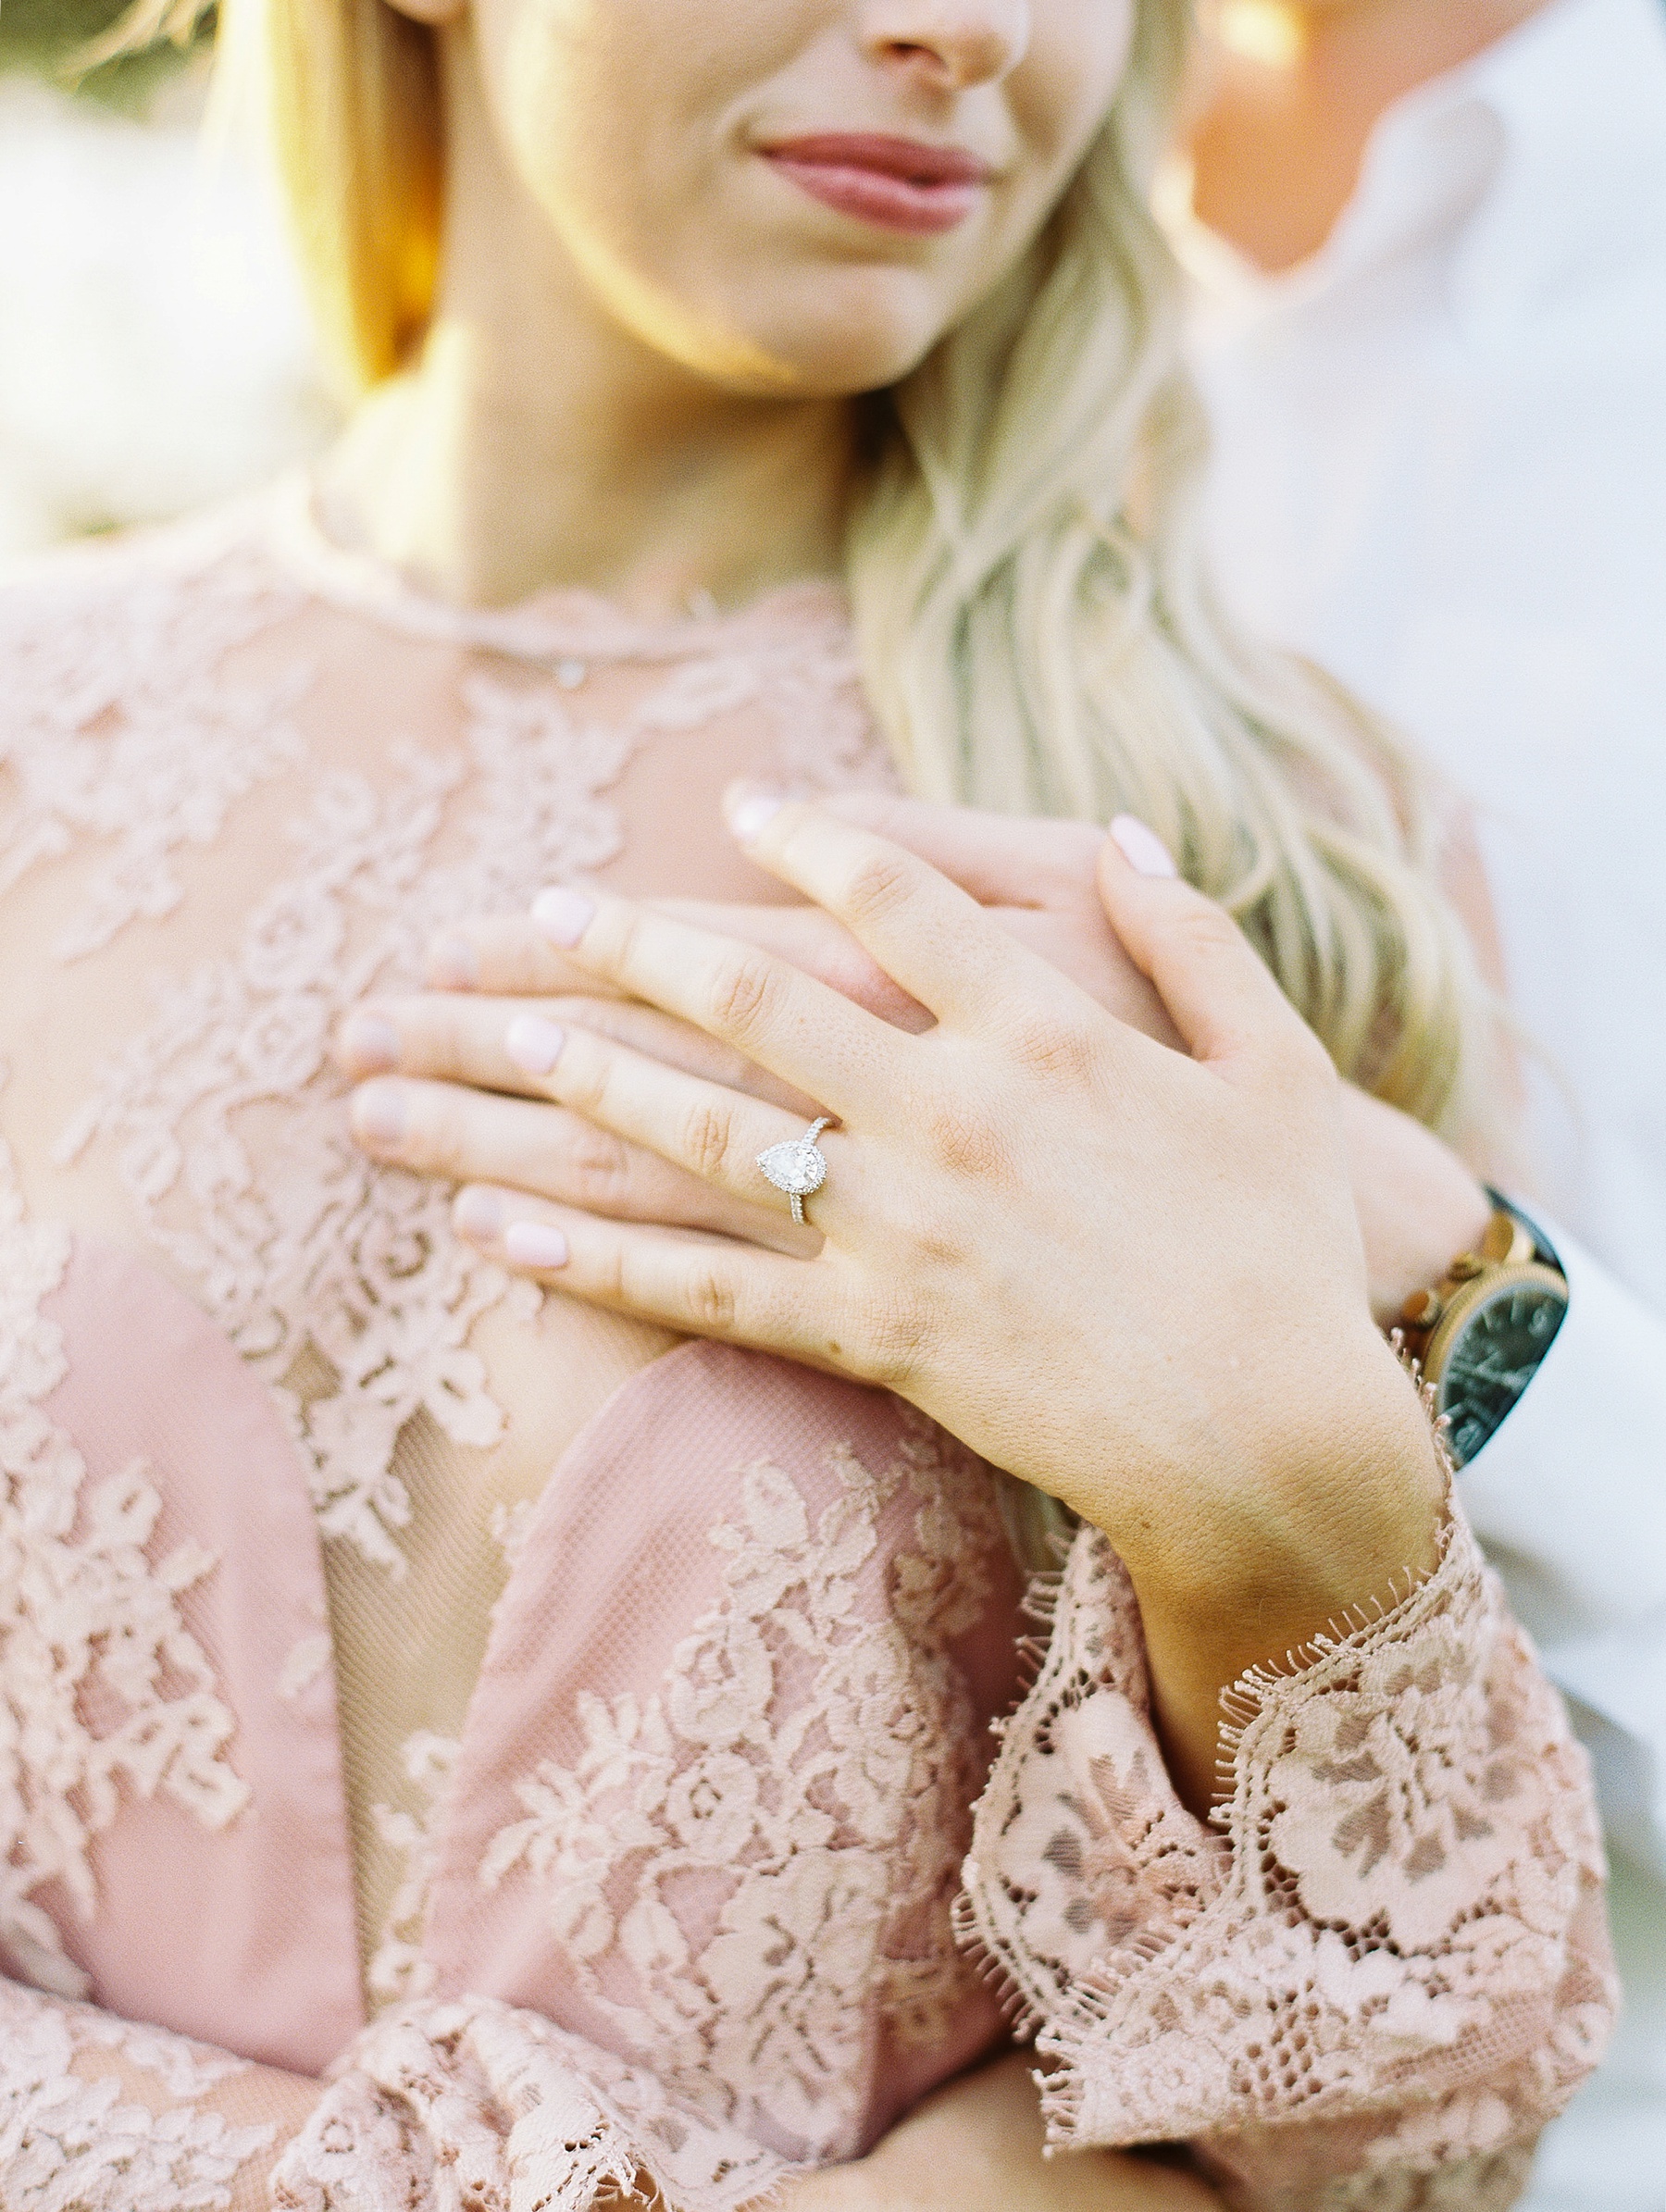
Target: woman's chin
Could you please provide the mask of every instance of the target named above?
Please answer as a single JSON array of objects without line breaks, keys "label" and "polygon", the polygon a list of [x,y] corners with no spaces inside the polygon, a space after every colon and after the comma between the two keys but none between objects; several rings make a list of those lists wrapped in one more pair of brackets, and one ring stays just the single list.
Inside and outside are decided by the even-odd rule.
[{"label": "woman's chin", "polygon": [[779,367],[784,387],[805,398],[850,397],[891,386],[909,375],[937,344],[953,319],[952,311],[919,295],[919,288],[898,282],[895,270],[856,279],[849,270],[827,271],[817,296],[802,300],[802,313],[776,313],[751,340],[755,349]]}]

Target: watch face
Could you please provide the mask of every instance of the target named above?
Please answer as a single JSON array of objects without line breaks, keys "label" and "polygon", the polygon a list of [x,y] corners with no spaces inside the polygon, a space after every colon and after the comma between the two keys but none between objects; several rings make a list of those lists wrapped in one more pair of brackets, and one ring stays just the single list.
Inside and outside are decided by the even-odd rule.
[{"label": "watch face", "polygon": [[1565,1286],[1545,1271],[1542,1276],[1503,1283],[1466,1315],[1447,1358],[1436,1392],[1437,1410],[1449,1417],[1448,1443],[1459,1467],[1473,1458],[1511,1410],[1537,1370],[1568,1309]]}]

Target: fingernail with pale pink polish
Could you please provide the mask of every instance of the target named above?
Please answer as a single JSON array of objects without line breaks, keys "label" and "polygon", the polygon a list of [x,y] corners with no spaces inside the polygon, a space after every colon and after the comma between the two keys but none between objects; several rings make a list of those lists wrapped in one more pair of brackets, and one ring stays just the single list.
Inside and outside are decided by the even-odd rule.
[{"label": "fingernail with pale pink polish", "polygon": [[397,1067],[401,1053],[400,1035],[392,1021],[379,1013],[360,1009],[347,1016],[339,1034],[339,1051],[342,1061],[357,1073],[370,1075]]},{"label": "fingernail with pale pink polish", "polygon": [[514,1223],[504,1233],[502,1244],[504,1255],[511,1264],[539,1271],[549,1271],[562,1268],[568,1260],[568,1242],[561,1231],[550,1224],[529,1222]]},{"label": "fingernail with pale pink polish", "polygon": [[726,816],[730,832],[742,846],[750,846],[757,840],[785,802],[782,795],[770,791],[753,789],[738,792],[726,802]]},{"label": "fingernail with pale pink polish", "polygon": [[1113,818],[1108,832],[1129,864],[1140,875],[1150,877],[1174,878],[1178,873],[1175,861],[1161,839],[1144,822],[1132,815],[1124,814]]},{"label": "fingernail with pale pink polish", "polygon": [[382,1081],[367,1084],[355,1093],[352,1107],[352,1122],[356,1134],[384,1147],[395,1145],[404,1137],[408,1125],[408,1107],[405,1085]]},{"label": "fingernail with pale pink polish", "polygon": [[478,956],[473,946],[463,938],[453,936],[442,938],[429,948],[427,964],[428,981],[437,988],[471,989],[478,985],[479,977]]},{"label": "fingernail with pale pink polish", "polygon": [[552,888],[541,892],[534,901],[531,911],[533,918],[553,944],[562,949],[570,949],[577,945],[595,913],[594,901],[581,893],[566,888]]},{"label": "fingernail with pale pink polish", "polygon": [[522,1014],[512,1020],[504,1034],[504,1049],[509,1058],[525,1073],[533,1076],[546,1076],[553,1068],[563,1050],[566,1036],[561,1028],[537,1015]]},{"label": "fingernail with pale pink polish", "polygon": [[468,1187],[461,1191],[454,1204],[453,1218],[458,1233],[473,1241],[488,1243],[495,1239],[502,1229],[504,1217],[504,1200],[498,1192],[480,1187]]}]

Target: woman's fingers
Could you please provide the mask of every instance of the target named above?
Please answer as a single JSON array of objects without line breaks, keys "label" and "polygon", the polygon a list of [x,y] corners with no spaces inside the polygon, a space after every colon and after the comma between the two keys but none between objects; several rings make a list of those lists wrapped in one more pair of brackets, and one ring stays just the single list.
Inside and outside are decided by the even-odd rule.
[{"label": "woman's fingers", "polygon": [[845,925],[891,977],[939,1018],[967,1030],[981,1027],[995,1001],[1011,1011],[1057,989],[1057,973],[1022,950],[972,897],[915,854],[823,809],[754,794],[740,798],[729,811],[730,827],[750,856]]},{"label": "woman's fingers", "polygon": [[[490,1178],[566,1197],[576,1143],[569,1123],[578,1115],[596,1132],[642,1147],[687,1174],[744,1203],[741,1233],[752,1233],[755,1212],[768,1206],[775,1193],[757,1163],[759,1153],[802,1136],[806,1118],[727,1086],[696,1076],[587,1029],[560,1026],[539,1013],[526,1012],[488,1030],[478,1059],[453,1055],[466,1069],[459,1080],[435,1083],[389,1077],[361,1085],[352,1109],[355,1137],[379,1155],[458,1180]],[[624,1210],[609,1181],[624,1174],[624,1163],[603,1161],[587,1171],[603,1188],[600,1201],[610,1213]],[[454,1008],[464,1030],[485,1009],[466,1000]],[[523,1098],[494,1097],[479,1084],[507,1087],[507,1070]],[[683,1200],[673,1218],[706,1220]],[[549,1119],[544,1100],[567,1111],[564,1120]],[[773,1211],[790,1220],[784,1198]]]},{"label": "woman's fingers", "polygon": [[[654,1151],[682,1169],[754,1206],[768,1201],[773,1187],[758,1163],[760,1154],[804,1136],[803,1120],[722,1086],[681,1074],[659,1062],[583,1031],[568,1032],[547,1075],[548,1095],[603,1128]],[[817,1207],[817,1226],[826,1229],[838,1213],[832,1200]],[[778,1201],[783,1212],[790,1211],[784,1197]]]},{"label": "woman's fingers", "polygon": [[886,974],[843,925],[816,907],[803,904],[735,907],[698,901],[654,901],[657,910],[716,934],[732,937],[784,960],[891,1025],[915,1034],[932,1026],[932,1015]]},{"label": "woman's fingers", "polygon": [[1178,876],[1172,859],[1151,830],[1133,817],[1120,816],[1113,825],[1100,859],[1099,888],[1108,918],[1135,963],[1149,976],[1191,1055],[1230,1079],[1253,1081],[1276,1067],[1287,1072],[1293,1061],[1329,1067],[1324,1052],[1242,933],[1224,910]]},{"label": "woman's fingers", "polygon": [[552,997],[572,994],[594,995],[606,988],[577,963],[566,957],[525,914],[475,917],[454,925],[428,944],[424,964],[426,983],[436,991],[475,991],[517,997]]},{"label": "woman's fingers", "polygon": [[663,1224],[741,1238],[787,1253],[812,1258],[821,1247],[820,1234],[793,1223],[785,1206],[760,1178],[760,1199],[743,1199],[559,1105],[487,1095],[462,1085],[380,1077],[361,1087],[352,1101],[351,1125],[360,1147],[379,1161],[455,1182],[488,1181],[618,1220]]},{"label": "woman's fingers", "polygon": [[[710,932],[743,941],[779,957],[896,1026],[917,1032],[932,1025],[930,1014],[886,975],[842,925],[810,905],[739,905],[687,900],[648,901],[654,910]],[[611,988],[554,946],[530,916],[497,917],[458,925],[432,942],[427,954],[426,979],[433,989],[513,997],[552,998],[572,994],[598,996]]]},{"label": "woman's fingers", "polygon": [[643,1001],[688,1020],[801,1091],[825,1100],[823,1110],[845,1119],[872,1095],[894,1107],[896,1053],[906,1041],[888,1025],[783,960],[627,900],[560,889],[545,891],[534,903],[534,917],[561,950],[572,952],[587,970]]},{"label": "woman's fingers", "polygon": [[578,1028],[603,1037],[684,1072],[762,1099],[808,1121],[817,1110],[813,1100],[687,1022],[635,1001],[597,997],[516,999],[433,992],[417,997],[369,1000],[345,1016],[336,1035],[335,1054],[344,1072],[357,1079],[391,1072],[541,1099],[548,1096],[541,1063],[543,1030]]},{"label": "woman's fingers", "polygon": [[813,1262],[695,1233],[607,1221],[576,1210],[541,1204],[515,1190],[471,1186],[459,1192],[453,1210],[457,1233],[483,1254],[587,1300],[683,1334],[776,1350],[814,1365],[831,1366],[841,1343],[833,1271]]}]

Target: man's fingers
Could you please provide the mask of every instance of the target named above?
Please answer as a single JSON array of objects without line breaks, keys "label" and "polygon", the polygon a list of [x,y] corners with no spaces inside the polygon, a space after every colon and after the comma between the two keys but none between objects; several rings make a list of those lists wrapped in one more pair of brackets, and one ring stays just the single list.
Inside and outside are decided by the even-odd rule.
[{"label": "man's fingers", "polygon": [[906,849],[818,807],[745,795],[730,810],[730,827],[752,859],[845,925],[891,978],[939,1019],[969,1030],[983,1025],[993,1004],[1009,1009],[1047,998],[1061,986],[1057,972],[1022,949],[969,894]]},{"label": "man's fingers", "polygon": [[1107,916],[1134,963],[1150,977],[1191,1056],[1226,1075],[1250,1075],[1294,1054],[1324,1060],[1324,1051],[1240,930],[1223,909],[1179,877],[1160,841],[1142,823],[1119,816],[1101,851],[1097,882]]},{"label": "man's fingers", "polygon": [[841,793],[824,802],[828,812],[915,853],[985,905],[1053,909],[1093,904],[1093,872],[1104,831],[1085,823],[1007,815],[872,792]]}]

